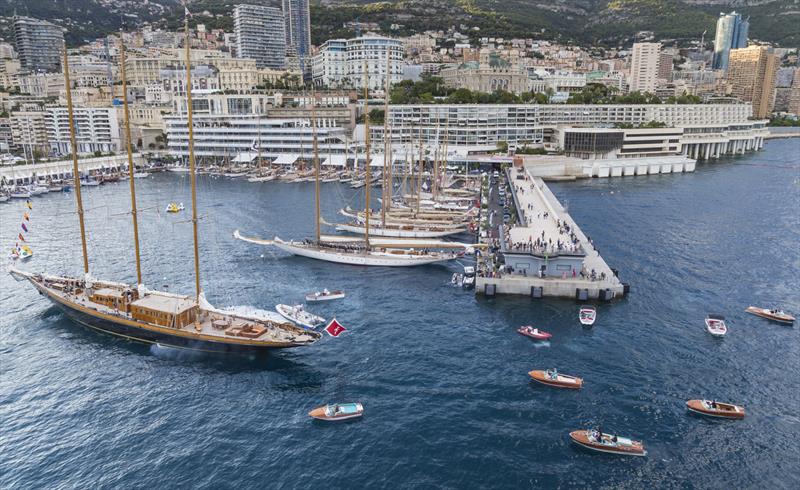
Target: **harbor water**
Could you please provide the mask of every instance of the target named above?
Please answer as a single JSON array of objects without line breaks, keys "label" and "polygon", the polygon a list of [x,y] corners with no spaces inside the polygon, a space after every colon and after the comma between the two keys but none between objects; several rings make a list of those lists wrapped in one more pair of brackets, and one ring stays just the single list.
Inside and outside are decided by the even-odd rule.
[{"label": "harbor water", "polygon": [[[200,176],[201,284],[215,306],[248,305],[271,311],[276,303],[301,302],[305,293],[324,288],[346,290],[346,299],[307,306],[312,312],[339,320],[349,331],[313,346],[252,357],[210,356],[126,342],[87,330],[72,323],[27,284],[0,274],[0,488],[343,488],[519,488],[593,486],[712,488],[798,488],[800,477],[800,325],[786,327],[743,313],[747,305],[779,306],[800,314],[800,139],[768,141],[763,151],[698,165],[695,173],[551,183],[552,191],[632,291],[624,300],[598,305],[598,321],[592,330],[579,327],[576,302],[512,297],[483,298],[449,285],[458,263],[406,269],[364,268],[317,262],[235,240],[232,231],[265,237],[304,238],[313,235],[313,184],[258,183]],[[184,174],[165,173],[137,180],[144,280],[151,287],[193,294],[189,180]],[[92,275],[132,283],[135,277],[127,182],[84,190]],[[35,256],[23,267],[57,273],[81,274],[80,243],[72,193],[33,197],[27,237]],[[647,458],[625,458],[586,452],[570,442],[568,432],[601,424],[604,431],[645,441]],[[748,417],[741,421],[710,420],[686,414],[686,399],[709,398],[745,405]],[[364,419],[337,424],[314,422],[306,415],[314,406],[333,401],[360,401],[365,407]],[[557,390],[530,382],[527,371],[552,367],[585,378],[582,391]],[[6,253],[19,233],[25,202],[0,203],[0,243]],[[339,206],[358,205],[361,192],[339,184],[322,185],[325,219],[332,222]],[[711,338],[702,324],[706,313],[721,313],[729,320],[726,338]],[[527,323],[553,333],[552,341],[538,345],[514,330]],[[183,201],[188,211],[172,215],[163,210],[170,201]]]}]

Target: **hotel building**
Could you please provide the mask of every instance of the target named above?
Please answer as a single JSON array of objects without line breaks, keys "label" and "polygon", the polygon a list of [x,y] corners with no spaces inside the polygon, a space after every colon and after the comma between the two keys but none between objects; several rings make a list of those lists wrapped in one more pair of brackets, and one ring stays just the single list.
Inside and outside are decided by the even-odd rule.
[{"label": "hotel building", "polygon": [[[330,40],[324,43],[312,62],[313,80],[316,85],[332,88],[348,88],[361,89],[364,85],[365,67],[370,90],[384,91],[386,82],[386,76],[390,76],[390,85],[402,81],[404,48],[402,41],[379,36],[369,35],[355,38]],[[387,67],[387,50],[389,54],[389,66]]]}]

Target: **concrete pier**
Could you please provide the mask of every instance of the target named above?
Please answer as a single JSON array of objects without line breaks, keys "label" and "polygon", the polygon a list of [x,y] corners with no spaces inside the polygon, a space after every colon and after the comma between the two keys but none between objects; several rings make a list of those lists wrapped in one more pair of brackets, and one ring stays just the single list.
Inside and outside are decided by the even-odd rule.
[{"label": "concrete pier", "polygon": [[[0,181],[4,180],[10,185],[24,185],[29,184],[35,179],[42,179],[51,178],[64,179],[72,177],[73,163],[71,159],[24,165],[0,166]],[[80,172],[84,175],[88,175],[91,171],[104,170],[110,170],[117,171],[121,169],[126,170],[128,165],[127,154],[79,159],[78,163]],[[134,164],[138,167],[145,165],[145,158],[140,154],[134,154]]]},{"label": "concrete pier", "polygon": [[[479,273],[476,279],[476,294],[500,294],[530,295],[536,297],[560,297],[609,300],[623,295],[624,287],[585,235],[555,197],[541,178],[531,176],[527,169],[520,167],[513,167],[508,170],[509,195],[513,199],[517,211],[516,222],[498,226],[497,238],[489,238],[490,243],[499,247],[498,253],[484,256],[479,261]],[[498,254],[502,254],[505,263],[502,268],[498,266]]]}]

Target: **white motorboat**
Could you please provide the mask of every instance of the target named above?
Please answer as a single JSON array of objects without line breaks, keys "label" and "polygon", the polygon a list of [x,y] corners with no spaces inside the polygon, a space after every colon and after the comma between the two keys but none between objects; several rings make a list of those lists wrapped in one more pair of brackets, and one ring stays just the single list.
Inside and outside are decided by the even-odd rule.
[{"label": "white motorboat", "polygon": [[91,187],[98,186],[102,183],[99,179],[93,178],[89,178],[87,179],[82,181],[80,185],[85,186]]},{"label": "white motorboat", "polygon": [[705,322],[706,326],[709,333],[714,336],[719,337],[725,336],[727,332],[727,328],[724,317],[720,315],[714,315],[710,314],[706,316]]},{"label": "white motorboat", "polygon": [[150,173],[148,172],[135,172],[133,176],[135,177],[133,178],[145,178],[150,176]]},{"label": "white motorboat", "polygon": [[325,324],[326,320],[323,318],[307,311],[306,311],[302,305],[294,305],[278,304],[275,308],[277,312],[285,318],[293,322],[310,329],[316,328]]},{"label": "white motorboat", "polygon": [[248,178],[248,182],[254,183],[261,182],[268,182],[276,179],[276,176],[272,174],[268,174],[270,175],[257,176],[253,176]]},{"label": "white motorboat", "polygon": [[30,187],[30,192],[32,196],[36,196],[44,194],[49,192],[48,188],[45,186],[37,184],[34,185]]},{"label": "white motorboat", "polygon": [[305,297],[306,301],[313,302],[326,301],[330,300],[341,299],[345,297],[345,292],[342,290],[335,290],[331,291],[327,289],[323,289],[323,291],[318,291],[311,293],[306,294]]},{"label": "white motorboat", "polygon": [[579,311],[579,320],[582,325],[587,326],[591,326],[595,323],[596,317],[596,311],[594,307],[590,306],[582,306]]},{"label": "white motorboat", "polygon": [[30,191],[27,187],[22,186],[16,187],[11,189],[10,193],[10,197],[12,198],[29,199],[32,195]]},{"label": "white motorboat", "polygon": [[49,192],[62,192],[64,187],[63,185],[59,184],[52,183],[47,186]]},{"label": "white motorboat", "polygon": [[10,194],[9,194],[5,192],[0,192],[0,202],[5,202],[9,200],[10,200]]},{"label": "white motorboat", "polygon": [[463,276],[462,283],[462,287],[466,289],[474,288],[476,275],[475,267],[471,266],[465,266]]}]

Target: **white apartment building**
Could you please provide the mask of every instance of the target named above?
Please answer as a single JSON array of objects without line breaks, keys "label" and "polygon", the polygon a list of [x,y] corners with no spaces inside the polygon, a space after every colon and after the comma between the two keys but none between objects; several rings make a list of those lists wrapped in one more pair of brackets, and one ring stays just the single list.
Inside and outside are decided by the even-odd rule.
[{"label": "white apartment building", "polygon": [[318,54],[312,58],[312,78],[315,85],[320,87],[337,88],[344,86],[351,86],[350,80],[345,80],[347,72],[347,41],[342,39],[327,40],[320,48]]},{"label": "white apartment building", "polygon": [[26,155],[32,155],[34,150],[44,154],[49,153],[49,148],[47,142],[46,117],[46,113],[42,111],[18,111],[12,113],[10,117],[11,136],[12,144],[15,148],[22,149]]},{"label": "white apartment building", "polygon": [[658,83],[661,43],[633,43],[630,77],[629,80],[630,91],[634,91],[655,93]]},{"label": "white apartment building", "polygon": [[[384,91],[387,75],[391,84],[401,81],[403,76],[402,66],[404,53],[403,43],[399,40],[373,35],[367,35],[345,40],[329,40],[322,46],[312,62],[312,74],[315,85],[336,88],[363,88],[365,73],[368,78],[370,90]],[[387,50],[389,54],[389,62],[387,68]],[[345,48],[342,56],[342,47]]]},{"label": "white apartment building", "polygon": [[236,52],[238,57],[255,59],[257,67],[264,68],[283,69],[286,65],[286,55],[287,45],[285,29],[285,21],[283,13],[280,8],[250,5],[237,5],[234,10],[233,20],[236,43]]},{"label": "white apartment building", "polygon": [[[97,152],[117,152],[121,149],[120,134],[116,109],[107,107],[74,107],[73,112],[73,118],[75,129],[77,145],[79,154],[87,154]],[[55,154],[64,155],[71,153],[68,112],[66,107],[52,107],[46,109],[46,123],[47,139],[51,149]]]},{"label": "white apartment building", "polygon": [[18,87],[21,93],[31,95],[37,97],[57,97],[65,88],[64,76],[60,73],[48,73],[38,72],[32,73],[20,74],[12,77],[12,84]]},{"label": "white apartment building", "polygon": [[[560,104],[462,105],[431,104],[427,105],[394,105],[389,108],[388,120],[392,144],[405,144],[421,140],[427,144],[443,144],[446,140],[451,151],[484,151],[494,149],[500,140],[513,144],[538,144],[544,142],[545,132],[565,127],[612,128],[618,124],[642,125],[652,121],[660,122],[669,127],[682,128],[684,133],[679,143],[684,155],[703,158],[761,148],[767,133],[765,120],[751,120],[752,108],[751,104],[719,104],[587,105]],[[374,141],[383,141],[383,125],[371,126],[371,136]]]}]

